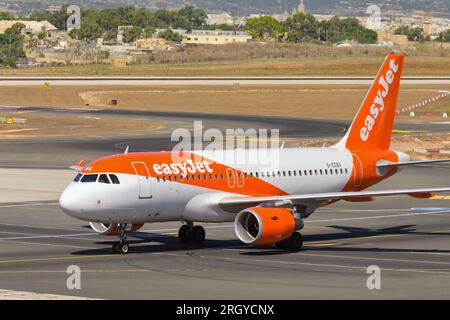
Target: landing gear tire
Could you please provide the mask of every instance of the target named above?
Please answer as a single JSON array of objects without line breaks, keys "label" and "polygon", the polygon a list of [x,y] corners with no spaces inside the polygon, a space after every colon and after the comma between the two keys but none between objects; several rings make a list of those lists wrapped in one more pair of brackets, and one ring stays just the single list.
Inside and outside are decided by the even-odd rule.
[{"label": "landing gear tire", "polygon": [[199,245],[203,243],[205,239],[206,235],[204,228],[200,226],[194,226],[191,231],[190,233],[190,237],[191,243],[195,245]]},{"label": "landing gear tire", "polygon": [[203,243],[205,239],[206,234],[204,228],[200,226],[194,226],[187,224],[189,225],[184,225],[180,227],[178,234],[178,239],[179,237],[180,242],[185,244],[190,243],[195,245],[199,245]]},{"label": "landing gear tire", "polygon": [[286,245],[284,249],[288,251],[295,252],[300,251],[302,248],[303,244],[303,240],[302,235],[298,232],[294,232],[289,238],[285,240]]},{"label": "landing gear tire", "polygon": [[125,242],[115,242],[112,247],[112,252],[115,254],[127,254],[129,251],[129,245]]},{"label": "landing gear tire", "polygon": [[286,240],[279,242],[274,245],[279,249],[286,249],[287,247]]},{"label": "landing gear tire", "polygon": [[115,254],[127,254],[129,251],[129,246],[127,242],[126,243],[127,238],[126,231],[126,224],[120,224],[118,225],[119,233],[119,242],[117,242],[113,243],[112,248],[112,252]]},{"label": "landing gear tire", "polygon": [[192,227],[188,225],[184,225],[182,226],[181,226],[178,233],[178,237],[180,241],[180,242],[184,243],[188,243],[189,241],[189,234],[192,228]]}]

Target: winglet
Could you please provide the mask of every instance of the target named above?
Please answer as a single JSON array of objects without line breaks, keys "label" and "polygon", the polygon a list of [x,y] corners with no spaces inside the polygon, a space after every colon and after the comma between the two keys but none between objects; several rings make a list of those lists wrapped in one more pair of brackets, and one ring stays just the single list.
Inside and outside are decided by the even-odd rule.
[{"label": "winglet", "polygon": [[73,165],[69,167],[69,168],[73,170],[80,171],[84,168],[84,164],[85,160],[80,160],[80,161]]}]

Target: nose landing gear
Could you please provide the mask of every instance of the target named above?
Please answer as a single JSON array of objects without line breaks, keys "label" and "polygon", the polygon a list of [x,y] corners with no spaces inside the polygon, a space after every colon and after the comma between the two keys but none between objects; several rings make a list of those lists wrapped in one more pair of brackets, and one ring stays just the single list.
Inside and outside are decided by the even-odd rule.
[{"label": "nose landing gear", "polygon": [[112,248],[112,252],[115,254],[127,254],[129,251],[129,246],[127,242],[127,238],[126,231],[127,224],[118,224],[119,236],[119,242],[114,242]]},{"label": "nose landing gear", "polygon": [[185,244],[190,243],[195,245],[199,245],[203,243],[205,239],[206,235],[204,228],[201,226],[193,226],[193,223],[188,223],[188,224],[181,226],[179,230],[178,235],[180,242],[181,242]]}]

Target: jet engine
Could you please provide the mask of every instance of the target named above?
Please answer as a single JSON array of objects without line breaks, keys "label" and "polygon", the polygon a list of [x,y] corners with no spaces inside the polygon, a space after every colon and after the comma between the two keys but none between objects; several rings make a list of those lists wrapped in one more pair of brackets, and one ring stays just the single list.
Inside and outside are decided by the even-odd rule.
[{"label": "jet engine", "polygon": [[[89,222],[90,227],[96,232],[103,235],[117,235],[119,234],[119,230],[116,224],[97,223],[93,222]],[[143,225],[144,224],[127,224],[126,229],[127,232],[131,232],[139,230]]]},{"label": "jet engine", "polygon": [[252,208],[246,209],[237,214],[234,222],[234,226],[236,234],[241,241],[247,244],[268,245],[279,243],[287,239],[298,229],[298,225],[294,217],[291,209],[287,208],[252,207]]}]

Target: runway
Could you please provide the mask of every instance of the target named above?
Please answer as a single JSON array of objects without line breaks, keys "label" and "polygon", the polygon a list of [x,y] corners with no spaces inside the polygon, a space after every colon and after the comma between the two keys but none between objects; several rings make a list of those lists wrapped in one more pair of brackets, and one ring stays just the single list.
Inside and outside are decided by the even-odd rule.
[{"label": "runway", "polygon": [[[106,299],[250,299],[360,299],[364,298],[385,299],[438,299],[449,298],[448,286],[450,282],[450,208],[448,200],[423,200],[396,197],[369,204],[340,203],[320,210],[304,222],[305,249],[298,253],[288,253],[271,248],[259,249],[242,245],[236,238],[231,224],[206,225],[208,239],[203,247],[179,245],[176,234],[179,223],[161,223],[144,226],[142,232],[134,233],[131,239],[131,252],[128,256],[110,255],[110,246],[114,238],[96,235],[86,225],[63,214],[55,202],[43,201],[6,203],[0,204],[0,285],[2,289]],[[409,169],[380,188],[396,187],[400,185],[443,186],[448,182],[449,167],[430,168],[422,167],[414,171]],[[81,267],[81,290],[67,290],[66,285],[66,270],[71,264]],[[367,290],[367,268],[370,264],[381,267],[381,290]]]},{"label": "runway", "polygon": [[[341,136],[347,126],[347,122],[255,117],[229,116],[186,114],[136,114],[103,114],[104,118],[116,116],[126,117],[145,116],[165,121],[165,131],[138,137],[129,136],[88,139],[72,137],[15,141],[1,140],[0,179],[0,289],[8,290],[103,299],[372,299],[448,299],[450,279],[450,200],[427,200],[404,197],[393,197],[366,204],[341,202],[319,210],[306,220],[303,232],[305,243],[304,250],[297,253],[288,253],[271,248],[257,248],[245,246],[237,240],[231,224],[206,224],[207,240],[202,247],[180,245],[176,236],[180,223],[146,224],[140,232],[132,233],[130,255],[111,255],[111,245],[115,238],[97,235],[84,223],[65,215],[59,208],[57,202],[59,193],[75,174],[65,168],[83,157],[89,160],[99,156],[121,151],[129,144],[132,150],[170,148],[169,132],[174,128],[191,125],[198,116],[205,121],[205,127],[227,128],[244,127],[266,128],[279,127],[282,137]],[[438,165],[407,168],[392,179],[378,185],[376,189],[400,188],[441,187],[448,186],[450,166]],[[368,276],[367,269],[371,264],[381,267],[381,290],[369,290],[366,285]],[[66,285],[68,277],[67,268],[73,264],[81,268],[81,290],[69,290]],[[422,124],[432,130],[445,130],[446,125]],[[397,127],[421,127],[411,123]]]},{"label": "runway", "polygon": [[[41,86],[45,84],[60,86],[68,85],[66,86],[87,85],[110,85],[114,86],[135,85],[162,85],[166,86],[207,85],[233,85],[237,84],[246,85],[363,85],[372,83],[373,77],[290,77],[250,77],[245,77],[0,77],[0,86]],[[402,77],[402,84],[439,85],[446,85],[450,84],[450,77]]]}]

